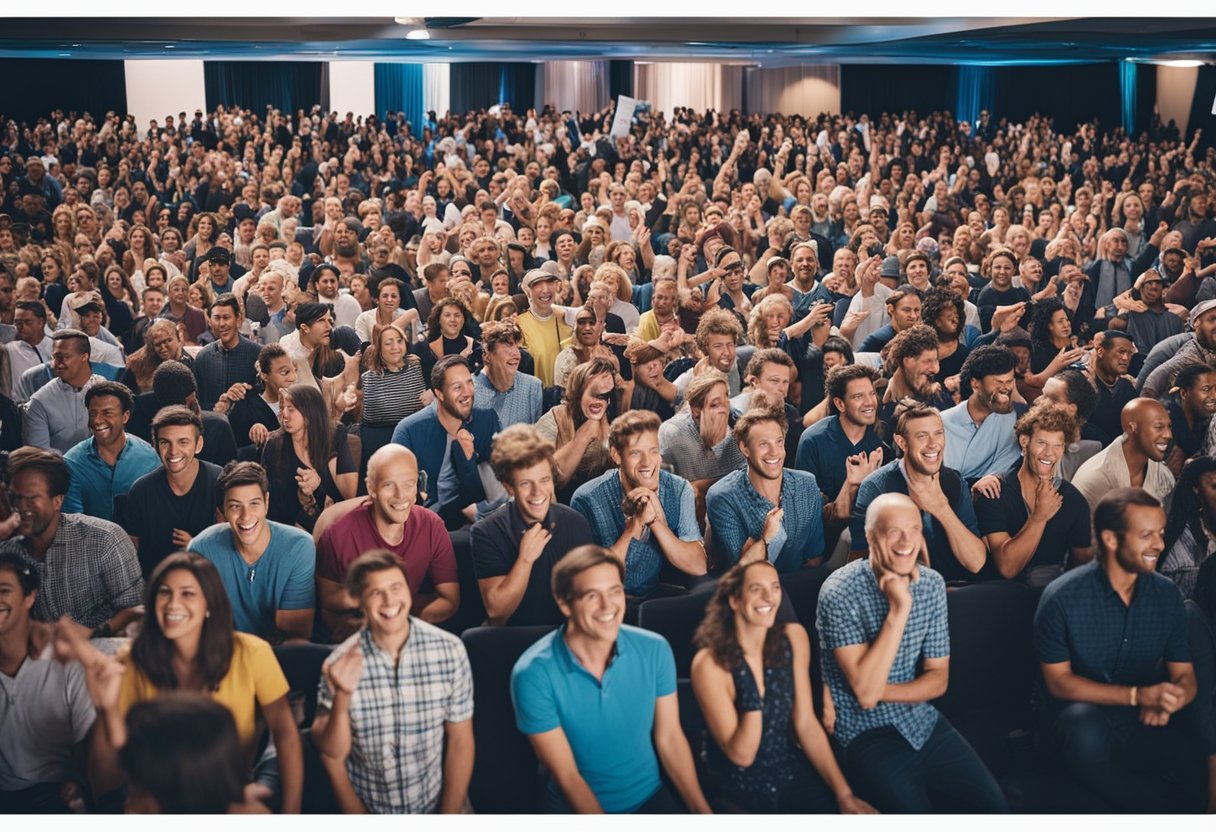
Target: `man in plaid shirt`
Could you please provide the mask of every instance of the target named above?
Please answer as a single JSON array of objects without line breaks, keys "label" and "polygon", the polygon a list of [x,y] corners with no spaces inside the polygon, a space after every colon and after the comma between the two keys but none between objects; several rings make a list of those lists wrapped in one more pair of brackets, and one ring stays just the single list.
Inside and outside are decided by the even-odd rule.
[{"label": "man in plaid shirt", "polygon": [[361,603],[365,624],[356,634],[335,649],[326,662],[319,687],[317,715],[312,728],[314,743],[326,761],[340,806],[346,813],[458,813],[464,809],[474,761],[472,674],[464,646],[458,638],[408,614],[412,603],[403,564],[387,550],[372,550],[353,562],[347,574],[347,590]]}]

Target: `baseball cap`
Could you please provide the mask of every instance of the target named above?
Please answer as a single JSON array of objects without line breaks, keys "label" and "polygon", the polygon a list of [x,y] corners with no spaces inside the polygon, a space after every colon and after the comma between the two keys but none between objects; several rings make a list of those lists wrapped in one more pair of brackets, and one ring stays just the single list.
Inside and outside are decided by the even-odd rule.
[{"label": "baseball cap", "polygon": [[1200,317],[1210,311],[1216,309],[1216,299],[1209,299],[1196,304],[1189,317],[1189,322],[1193,323]]},{"label": "baseball cap", "polygon": [[231,263],[231,255],[228,250],[220,246],[215,246],[207,251],[203,259],[208,262],[216,262]]}]

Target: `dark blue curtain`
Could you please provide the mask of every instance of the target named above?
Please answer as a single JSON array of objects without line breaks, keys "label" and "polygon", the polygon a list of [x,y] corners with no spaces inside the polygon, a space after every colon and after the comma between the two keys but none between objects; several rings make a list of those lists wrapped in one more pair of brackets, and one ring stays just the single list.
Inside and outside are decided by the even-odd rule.
[{"label": "dark blue curtain", "polygon": [[499,97],[502,91],[502,81],[499,63],[486,62],[451,63],[450,74],[450,100],[452,113],[457,113],[488,108],[499,102]]},{"label": "dark blue curtain", "polygon": [[500,83],[498,103],[510,103],[513,112],[521,113],[535,106],[535,89],[537,64],[530,63],[504,63],[500,65]]},{"label": "dark blue curtain", "polygon": [[1216,66],[1205,65],[1199,68],[1187,130],[1187,139],[1191,136],[1197,128],[1203,128],[1203,133],[1198,147],[1203,150],[1216,144],[1216,117],[1212,113],[1216,106]]},{"label": "dark blue curtain", "polygon": [[956,102],[956,68],[948,65],[868,65],[846,64],[841,66],[841,108],[843,112],[867,113],[874,119],[882,113],[901,113],[907,110],[914,110],[923,115],[936,111],[952,111]]},{"label": "dark blue curtain", "polygon": [[958,67],[957,93],[954,116],[957,120],[966,121],[974,125],[978,120],[982,110],[992,111],[994,106],[996,87],[993,67],[965,65]]},{"label": "dark blue curtain", "polygon": [[1001,67],[996,70],[996,106],[993,113],[997,119],[1004,117],[1014,122],[1024,121],[1035,112],[1053,118],[1055,130],[1068,134],[1074,133],[1078,125],[1096,119],[1103,131],[1122,124],[1119,67],[1119,62],[1095,64]]},{"label": "dark blue curtain", "polygon": [[610,99],[614,101],[618,95],[633,96],[634,84],[634,66],[632,60],[609,60],[609,87]]},{"label": "dark blue curtain", "polygon": [[375,108],[378,115],[383,116],[389,111],[402,112],[411,125],[411,135],[421,136],[425,118],[423,103],[424,93],[423,68],[421,64],[394,63],[390,64],[377,63],[374,67]]},{"label": "dark blue curtain", "polygon": [[89,112],[100,122],[109,110],[125,116],[127,107],[124,62],[120,60],[84,60],[7,58],[0,60],[0,77],[7,79],[0,87],[0,114],[5,118],[33,124],[38,117],[48,116],[53,109],[78,113]]},{"label": "dark blue curtain", "polygon": [[253,61],[205,61],[204,66],[205,94],[208,111],[220,105],[245,107],[259,111],[268,105],[288,113],[293,113],[298,109],[310,110],[314,105],[321,105],[323,110],[329,110],[328,65],[321,62]]}]

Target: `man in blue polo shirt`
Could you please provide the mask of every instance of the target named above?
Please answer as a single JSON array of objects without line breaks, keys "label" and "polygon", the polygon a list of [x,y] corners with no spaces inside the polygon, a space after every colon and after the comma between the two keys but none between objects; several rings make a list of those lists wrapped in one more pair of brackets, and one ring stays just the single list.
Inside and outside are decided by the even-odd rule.
[{"label": "man in blue polo shirt", "polygon": [[[511,692],[518,728],[528,736],[550,779],[540,809],[551,812],[669,813],[681,811],[681,802],[692,812],[707,814],[710,810],[697,779],[692,754],[679,721],[674,658],[667,642],[660,636],[622,624],[626,604],[623,563],[602,547],[587,545],[573,550],[553,568],[553,593],[567,624],[541,639],[522,655],[512,671]],[[673,796],[660,778],[659,763],[680,795]]]},{"label": "man in blue polo shirt", "polygon": [[987,562],[987,548],[981,539],[969,489],[959,473],[943,464],[947,442],[940,413],[932,407],[917,406],[909,409],[900,416],[896,424],[895,442],[903,457],[874,471],[861,482],[853,508],[851,531],[852,558],[863,557],[868,551],[865,524],[867,507],[880,495],[891,492],[908,495],[921,510],[931,565],[948,581],[972,580]]},{"label": "man in blue polo shirt", "polygon": [[[1154,572],[1163,549],[1166,515],[1157,499],[1141,488],[1120,488],[1106,494],[1094,509],[1096,559],[1063,575],[1044,589],[1034,620],[1036,648],[1047,696],[1041,714],[1040,726],[1060,752],[1074,776],[1108,802],[1111,811],[1134,813],[1199,812],[1204,805],[1204,755],[1207,759],[1207,790],[1216,796],[1216,742],[1201,733],[1192,704],[1198,688],[1188,640],[1188,623],[1181,593],[1169,579]],[[1208,796],[1207,809],[1212,812],[1216,797]]]},{"label": "man in blue polo shirt", "polygon": [[194,537],[188,549],[206,558],[216,566],[231,603],[235,629],[277,643],[287,639],[308,639],[312,633],[315,603],[315,550],[311,537],[300,529],[268,520],[269,482],[264,469],[254,462],[232,462],[225,467],[215,485],[225,522],[211,526]]}]

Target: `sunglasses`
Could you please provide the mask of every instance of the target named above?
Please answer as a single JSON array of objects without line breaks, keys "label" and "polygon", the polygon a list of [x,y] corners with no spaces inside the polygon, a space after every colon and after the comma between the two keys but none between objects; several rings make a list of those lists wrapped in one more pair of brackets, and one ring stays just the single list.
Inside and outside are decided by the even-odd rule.
[{"label": "sunglasses", "polygon": [[607,404],[611,402],[614,396],[614,391],[609,391],[602,393],[592,393],[593,398],[600,400]]},{"label": "sunglasses", "polygon": [[592,318],[580,318],[576,320],[576,325],[581,326],[592,326],[596,325],[597,321]]},{"label": "sunglasses", "polygon": [[740,261],[735,263],[722,267],[725,274],[732,274],[741,272],[745,269]]}]

